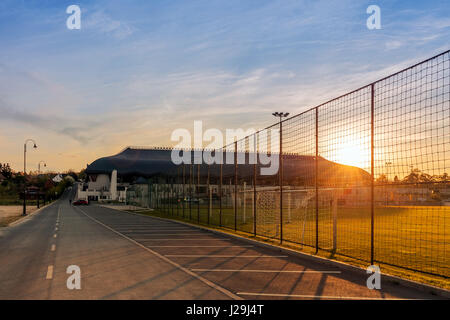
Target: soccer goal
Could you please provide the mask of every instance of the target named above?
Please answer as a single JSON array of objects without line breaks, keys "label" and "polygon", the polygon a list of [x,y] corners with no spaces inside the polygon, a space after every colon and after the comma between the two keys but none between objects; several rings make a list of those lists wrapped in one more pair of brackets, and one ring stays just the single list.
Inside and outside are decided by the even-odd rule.
[{"label": "soccer goal", "polygon": [[[276,186],[258,186],[255,191],[252,186],[247,186],[244,184],[238,191],[238,197],[237,202],[240,221],[244,224],[249,222],[249,220],[253,221],[254,210],[256,204],[256,226],[258,230],[257,234],[262,234],[271,237],[278,237],[280,233],[280,188]],[[311,220],[312,210],[311,201],[313,201],[315,193],[315,189],[294,189],[286,185],[283,189],[283,222],[287,231],[296,233],[297,239],[301,231],[300,239],[304,240],[307,221]],[[301,223],[301,230],[297,227]]]}]

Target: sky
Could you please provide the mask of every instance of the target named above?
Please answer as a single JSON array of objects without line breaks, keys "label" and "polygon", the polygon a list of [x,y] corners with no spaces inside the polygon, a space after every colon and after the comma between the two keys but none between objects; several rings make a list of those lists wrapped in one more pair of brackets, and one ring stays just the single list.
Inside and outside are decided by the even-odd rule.
[{"label": "sky", "polygon": [[[39,147],[27,152],[27,168],[35,171],[40,160],[47,162],[46,170],[61,171],[70,169],[79,170],[100,157],[116,154],[126,146],[168,146],[176,144],[169,139],[176,128],[193,129],[193,120],[202,120],[204,129],[249,128],[260,129],[275,122],[271,112],[282,111],[296,114],[349,91],[360,87],[450,48],[450,3],[446,1],[356,1],[352,0],[326,1],[205,0],[195,1],[41,1],[1,0],[0,8],[0,163],[10,163],[14,170],[23,170],[23,142],[29,138],[34,139]],[[81,8],[81,30],[68,30],[66,8],[74,3]],[[368,5],[377,4],[381,10],[381,30],[369,30],[366,25]]]}]

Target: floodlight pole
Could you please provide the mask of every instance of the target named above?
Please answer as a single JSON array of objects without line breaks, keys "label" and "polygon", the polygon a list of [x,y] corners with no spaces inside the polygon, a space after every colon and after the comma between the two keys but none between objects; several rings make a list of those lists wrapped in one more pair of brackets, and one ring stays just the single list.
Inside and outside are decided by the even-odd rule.
[{"label": "floodlight pole", "polygon": [[277,112],[273,112],[272,115],[279,118],[279,177],[280,199],[280,243],[284,242],[283,241],[283,167],[282,146],[282,118],[288,117],[289,113]]},{"label": "floodlight pole", "polygon": [[32,139],[26,139],[24,143],[24,181],[23,206],[23,211],[22,215],[25,216],[26,216],[26,149],[27,151],[26,147],[28,142],[33,142],[34,146],[32,147],[37,148],[36,142]]}]

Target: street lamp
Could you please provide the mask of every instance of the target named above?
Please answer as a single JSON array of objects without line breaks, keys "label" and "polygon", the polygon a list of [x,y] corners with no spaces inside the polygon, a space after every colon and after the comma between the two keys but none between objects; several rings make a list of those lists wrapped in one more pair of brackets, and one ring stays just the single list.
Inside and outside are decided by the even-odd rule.
[{"label": "street lamp", "polygon": [[40,174],[41,173],[40,166],[41,163],[44,163],[44,167],[46,167],[46,163],[42,160],[38,163],[38,173]]},{"label": "street lamp", "polygon": [[[42,163],[44,163],[44,167],[46,167],[46,163],[42,160],[38,163],[38,174],[41,174],[40,165]],[[39,204],[40,198],[40,190],[38,190],[37,199],[37,208],[40,208],[40,202]],[[45,204],[45,197],[44,199],[44,206]]]},{"label": "street lamp", "polygon": [[280,242],[282,242],[283,238],[283,172],[282,151],[282,118],[286,118],[289,114],[290,113],[277,112],[273,112],[272,115],[279,118],[279,176],[280,198]]},{"label": "street lamp", "polygon": [[24,143],[24,190],[23,209],[23,216],[26,216],[26,156],[27,144],[28,142],[32,142],[33,144],[33,148],[37,148],[36,142],[32,139],[26,139]]},{"label": "street lamp", "polygon": [[388,181],[389,179],[389,174],[390,174],[389,170],[389,166],[392,165],[392,162],[389,161],[385,163],[386,169],[386,177]]}]

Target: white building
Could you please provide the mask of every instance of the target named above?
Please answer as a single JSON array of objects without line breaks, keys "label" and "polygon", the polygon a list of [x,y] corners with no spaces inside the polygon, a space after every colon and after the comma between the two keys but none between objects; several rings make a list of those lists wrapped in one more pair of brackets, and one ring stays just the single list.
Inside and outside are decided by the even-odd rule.
[{"label": "white building", "polygon": [[52,178],[52,181],[56,183],[60,183],[63,179],[62,175],[61,174],[57,174],[56,176]]},{"label": "white building", "polygon": [[126,198],[126,190],[129,184],[117,185],[117,170],[113,170],[111,174],[104,174],[88,175],[88,182],[83,184],[78,184],[77,199],[81,199],[89,201],[100,201],[98,202],[114,201],[125,202]]}]

